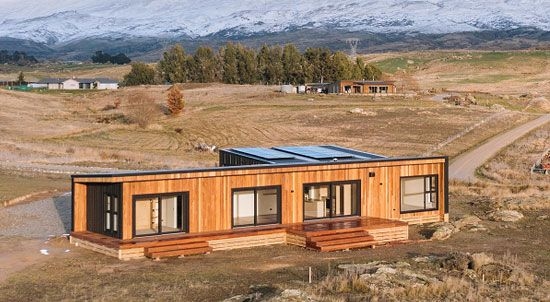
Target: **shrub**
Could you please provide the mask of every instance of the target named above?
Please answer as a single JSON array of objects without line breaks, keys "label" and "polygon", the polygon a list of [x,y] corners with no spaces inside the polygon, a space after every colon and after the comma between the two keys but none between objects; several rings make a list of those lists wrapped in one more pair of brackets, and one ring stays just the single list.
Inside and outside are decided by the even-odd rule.
[{"label": "shrub", "polygon": [[177,115],[181,113],[184,108],[185,103],[184,100],[183,95],[180,89],[175,85],[173,85],[170,89],[168,94],[167,101],[167,107],[171,115]]},{"label": "shrub", "polygon": [[157,106],[151,96],[145,93],[139,92],[134,92],[128,96],[128,108],[127,106],[128,113],[127,113],[129,122],[138,124],[142,128],[147,127],[152,119],[157,115],[159,111]]}]

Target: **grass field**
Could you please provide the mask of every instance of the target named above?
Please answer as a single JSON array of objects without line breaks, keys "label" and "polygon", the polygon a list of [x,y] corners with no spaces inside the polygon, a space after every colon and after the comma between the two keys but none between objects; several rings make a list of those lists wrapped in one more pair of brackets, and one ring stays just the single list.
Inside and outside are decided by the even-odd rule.
[{"label": "grass field", "polygon": [[[195,147],[199,142],[220,147],[314,144],[335,144],[390,156],[447,155],[452,158],[498,134],[548,111],[544,106],[533,106],[533,100],[539,98],[539,105],[550,97],[549,51],[501,52],[448,51],[435,52],[374,54],[365,57],[380,66],[389,78],[417,85],[418,92],[385,97],[333,95],[287,95],[276,92],[276,86],[205,84],[182,84],[186,105],[183,115],[176,117],[166,115],[164,105],[168,86],[156,86],[124,88],[114,91],[68,92],[15,92],[0,89],[0,202],[35,192],[70,189],[69,175],[73,173],[122,170],[166,169],[217,165],[217,153],[197,151]],[[548,125],[531,133],[504,150],[479,170],[482,180],[476,184],[452,182],[450,188],[451,221],[472,214],[480,217],[487,231],[460,231],[444,242],[434,241],[373,249],[322,254],[290,246],[280,246],[229,251],[157,262],[143,261],[123,262],[71,246],[63,238],[56,241],[57,248],[72,250],[62,256],[46,257],[0,283],[0,300],[14,301],[103,300],[218,300],[260,289],[268,294],[287,288],[298,288],[314,295],[327,296],[327,301],[343,301],[352,294],[348,281],[336,279],[336,266],[341,263],[364,263],[377,260],[408,262],[417,267],[412,259],[417,256],[444,255],[456,251],[493,253],[499,257],[513,258],[535,276],[527,285],[458,282],[462,287],[439,287],[433,295],[422,296],[429,300],[475,297],[479,300],[527,299],[550,300],[544,290],[550,278],[550,267],[548,231],[550,219],[539,218],[548,214],[548,178],[542,175],[531,175],[527,170],[550,144]],[[76,65],[42,66],[36,70],[23,70],[31,76],[108,76],[120,79],[127,67]],[[130,121],[137,109],[130,98],[136,92],[154,99],[154,109],[147,115],[148,125],[143,128]],[[486,215],[496,209],[518,209],[527,217],[517,223],[490,222]],[[468,92],[477,99],[477,105],[463,107],[441,101],[441,96],[451,94],[465,96]],[[15,250],[21,237],[0,238],[0,250]],[[414,226],[410,238],[423,240],[427,230]],[[453,276],[469,281],[480,279],[461,272],[450,272]],[[311,266],[314,272],[314,285],[307,285],[307,269]],[[1,69],[0,76],[17,74],[19,69]],[[330,282],[341,282],[344,292],[336,291]],[[362,108],[367,114],[350,114],[354,108]],[[448,274],[434,266],[433,273]],[[445,296],[442,292],[454,292],[455,296]],[[424,93],[434,87],[436,93]]]}]

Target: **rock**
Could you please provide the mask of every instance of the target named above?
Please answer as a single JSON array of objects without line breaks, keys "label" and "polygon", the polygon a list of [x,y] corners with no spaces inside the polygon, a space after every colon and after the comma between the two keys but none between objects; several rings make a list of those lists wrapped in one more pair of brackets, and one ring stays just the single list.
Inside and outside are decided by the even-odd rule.
[{"label": "rock", "polygon": [[481,219],[476,216],[472,215],[468,215],[452,223],[457,230],[459,230],[464,227],[467,226],[478,226],[481,221]]},{"label": "rock", "polygon": [[464,100],[467,105],[473,104],[477,104],[477,101],[475,97],[469,93],[468,93],[465,98]]},{"label": "rock", "polygon": [[213,152],[218,148],[214,145],[209,145],[203,142],[201,142],[194,145],[194,149],[197,151],[204,152]]},{"label": "rock", "polygon": [[469,267],[474,270],[478,270],[479,269],[483,266],[494,262],[494,259],[490,256],[484,253],[475,253],[470,256],[471,259]]},{"label": "rock", "polygon": [[260,301],[260,299],[262,296],[262,294],[260,293],[251,293],[253,294],[249,294],[239,295],[223,300],[223,302],[249,302]]},{"label": "rock", "polygon": [[456,228],[450,223],[444,223],[435,230],[430,239],[440,240],[444,240],[448,238],[454,233]]},{"label": "rock", "polygon": [[308,295],[302,291],[297,289],[286,289],[280,294],[281,298],[300,298],[307,299],[308,297]]},{"label": "rock", "polygon": [[494,221],[512,222],[516,222],[524,217],[524,215],[517,211],[513,210],[498,210],[489,214],[489,218]]},{"label": "rock", "polygon": [[550,217],[547,215],[540,215],[542,216],[538,216],[536,219],[540,221],[543,221],[548,219]]}]

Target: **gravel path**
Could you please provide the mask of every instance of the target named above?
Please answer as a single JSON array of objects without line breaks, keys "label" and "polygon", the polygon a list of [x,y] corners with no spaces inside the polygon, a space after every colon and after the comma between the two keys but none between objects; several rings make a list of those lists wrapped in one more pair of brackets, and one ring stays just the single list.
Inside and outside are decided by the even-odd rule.
[{"label": "gravel path", "polygon": [[46,238],[51,235],[62,235],[70,232],[71,216],[71,194],[68,192],[62,195],[38,201],[0,208],[0,236],[19,236],[29,238]]},{"label": "gravel path", "polygon": [[515,128],[509,131],[492,138],[482,145],[458,157],[450,164],[449,173],[450,179],[457,179],[465,181],[475,181],[475,173],[476,169],[492,157],[498,153],[498,151],[512,143],[529,132],[549,122],[550,122],[550,114],[548,114],[540,117]]}]

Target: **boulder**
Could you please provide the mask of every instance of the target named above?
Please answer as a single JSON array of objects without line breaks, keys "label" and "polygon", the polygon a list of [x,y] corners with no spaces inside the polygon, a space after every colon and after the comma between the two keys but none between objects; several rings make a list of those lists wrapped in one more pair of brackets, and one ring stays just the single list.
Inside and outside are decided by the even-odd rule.
[{"label": "boulder", "polygon": [[441,263],[441,267],[448,270],[453,270],[464,271],[468,269],[470,264],[470,257],[469,255],[465,253],[455,252],[451,252],[448,257],[442,260]]},{"label": "boulder", "polygon": [[464,227],[469,226],[473,226],[471,227],[478,226],[481,221],[481,219],[476,216],[472,215],[468,215],[454,222],[453,223],[453,224],[457,230],[459,230]]},{"label": "boulder", "polygon": [[450,223],[446,223],[442,224],[435,230],[430,239],[440,240],[444,240],[448,238],[455,232],[456,228]]},{"label": "boulder", "polygon": [[524,217],[524,215],[517,211],[513,210],[498,210],[489,214],[489,218],[494,221],[512,222],[516,222]]}]

